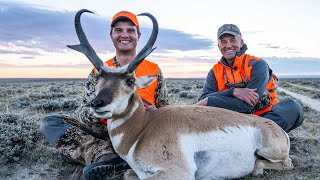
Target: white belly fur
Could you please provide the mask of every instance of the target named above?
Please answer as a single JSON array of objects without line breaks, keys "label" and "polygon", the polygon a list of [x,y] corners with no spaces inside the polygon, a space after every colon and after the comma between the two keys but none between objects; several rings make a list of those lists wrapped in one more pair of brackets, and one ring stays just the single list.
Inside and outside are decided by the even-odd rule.
[{"label": "white belly fur", "polygon": [[[191,171],[195,172],[196,179],[211,179],[232,178],[244,176],[252,172],[254,168],[255,160],[255,150],[260,147],[261,137],[260,132],[258,129],[251,127],[230,127],[223,129],[226,131],[219,131],[197,134],[189,134],[181,135],[180,140],[180,145],[184,155],[189,165]],[[201,158],[195,159],[195,154],[201,152],[202,152]],[[203,158],[203,165],[195,163]]]}]

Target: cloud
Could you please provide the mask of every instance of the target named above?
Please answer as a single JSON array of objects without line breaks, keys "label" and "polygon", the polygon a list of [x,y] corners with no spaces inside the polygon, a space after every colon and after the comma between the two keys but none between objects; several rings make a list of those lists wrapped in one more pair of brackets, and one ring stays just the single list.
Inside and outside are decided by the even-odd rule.
[{"label": "cloud", "polygon": [[316,74],[320,74],[319,68],[320,66],[320,58],[316,58],[298,57],[289,58],[269,57],[265,57],[262,59],[265,59],[269,65],[270,67],[276,75],[287,75],[287,74],[291,75]]},{"label": "cloud", "polygon": [[262,33],[265,31],[259,30],[254,30],[250,31],[243,31],[242,34],[249,34],[247,35],[251,34],[255,34]]},{"label": "cloud", "polygon": [[20,58],[24,59],[35,59],[35,57],[33,56],[24,56]]},{"label": "cloud", "polygon": [[277,45],[269,43],[261,43],[257,45],[263,46],[268,49],[280,50],[286,52],[284,53],[293,54],[298,54],[302,53],[298,51],[293,48],[290,47]]},{"label": "cloud", "polygon": [[[12,49],[9,48],[5,49],[0,49],[0,54],[21,54],[36,55],[42,55],[38,52],[26,50],[19,50],[19,51]],[[0,45],[1,47],[1,43]]]},{"label": "cloud", "polygon": [[[37,8],[28,4],[15,3],[7,2],[0,2],[0,50],[4,53],[23,54],[27,56],[30,55],[41,55],[31,51],[36,48],[49,52],[64,52],[67,44],[75,44],[79,43],[74,28],[74,18],[75,12],[65,11],[49,10]],[[169,29],[163,29],[159,28],[159,35],[156,44],[158,52],[163,52],[169,50],[179,50],[184,51],[202,49],[208,49],[213,45],[213,41],[209,39],[200,38],[195,35],[185,33],[180,31]],[[91,44],[96,51],[100,53],[114,51],[114,49],[109,37],[110,28],[109,27],[110,21],[103,17],[86,13],[81,17],[83,28]],[[140,44],[144,45],[151,31],[151,27],[144,27],[140,30],[143,34]],[[13,50],[9,48],[8,43],[28,49],[24,51]]]},{"label": "cloud", "polygon": [[[265,46],[265,48],[278,49],[282,48],[281,47],[276,45],[274,45],[270,43],[261,43],[258,45]],[[284,49],[287,49],[289,47],[284,47]]]},{"label": "cloud", "polygon": [[57,65],[53,64],[34,65],[18,65],[14,64],[0,63],[0,67],[7,68],[40,68],[38,69],[43,68],[72,68],[76,69],[81,68],[92,68],[93,66],[93,65],[89,63],[73,64],[62,64]]},{"label": "cloud", "polygon": [[180,50],[185,51],[194,50],[198,50],[202,49],[203,50],[212,48],[214,44],[212,40],[208,39],[198,38],[194,35],[187,34],[183,32],[175,30],[165,29],[160,29],[159,34],[158,43],[161,49],[170,50]]}]

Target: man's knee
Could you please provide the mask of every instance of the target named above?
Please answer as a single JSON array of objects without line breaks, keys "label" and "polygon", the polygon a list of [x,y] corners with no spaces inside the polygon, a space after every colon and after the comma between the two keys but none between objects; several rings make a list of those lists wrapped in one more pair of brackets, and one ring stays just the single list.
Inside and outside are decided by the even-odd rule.
[{"label": "man's knee", "polygon": [[43,119],[40,126],[40,130],[49,142],[49,143],[54,145],[56,142],[65,132],[70,126],[64,122],[63,117],[59,115],[50,115],[52,116],[48,116]]},{"label": "man's knee", "polygon": [[279,112],[285,121],[286,121],[287,125],[286,129],[284,129],[288,132],[298,127],[303,123],[304,117],[303,107],[296,101],[292,99],[288,99],[283,101],[276,105],[275,110],[278,114]]},{"label": "man's knee", "polygon": [[291,99],[286,100],[282,101],[274,106],[273,107],[271,111],[261,116],[272,120],[275,122],[287,132],[288,132],[296,128],[302,124],[304,118],[302,106],[296,101]]},{"label": "man's knee", "polygon": [[291,112],[295,114],[296,115],[296,119],[294,125],[289,129],[292,130],[298,127],[303,123],[304,119],[304,115],[303,106],[302,108],[301,104],[294,100],[288,100],[291,108]]}]

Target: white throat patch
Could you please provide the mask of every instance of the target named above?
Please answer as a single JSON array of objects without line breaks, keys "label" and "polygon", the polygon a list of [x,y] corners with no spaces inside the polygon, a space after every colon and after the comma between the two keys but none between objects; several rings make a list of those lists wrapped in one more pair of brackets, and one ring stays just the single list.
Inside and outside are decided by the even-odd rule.
[{"label": "white throat patch", "polygon": [[135,103],[133,107],[130,111],[124,118],[115,120],[112,119],[108,120],[108,129],[109,133],[113,130],[115,129],[126,122],[132,115],[136,110],[138,108],[139,104],[140,103],[136,102]]},{"label": "white throat patch", "polygon": [[118,134],[112,137],[112,144],[114,149],[116,149],[120,146],[119,145],[121,142],[124,135],[124,133],[120,133],[122,134]]}]

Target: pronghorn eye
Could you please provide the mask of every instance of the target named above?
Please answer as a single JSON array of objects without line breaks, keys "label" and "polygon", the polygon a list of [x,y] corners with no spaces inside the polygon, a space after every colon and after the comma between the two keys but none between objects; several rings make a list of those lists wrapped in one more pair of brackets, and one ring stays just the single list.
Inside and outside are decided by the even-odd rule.
[{"label": "pronghorn eye", "polygon": [[130,87],[132,87],[135,81],[135,79],[133,78],[128,78],[126,81],[126,85]]}]

